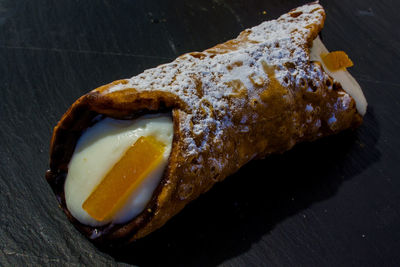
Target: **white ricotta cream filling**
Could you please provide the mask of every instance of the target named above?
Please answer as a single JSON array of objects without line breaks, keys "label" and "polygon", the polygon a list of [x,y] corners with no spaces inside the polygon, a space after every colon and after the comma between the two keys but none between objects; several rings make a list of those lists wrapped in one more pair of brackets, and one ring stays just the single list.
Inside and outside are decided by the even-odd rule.
[{"label": "white ricotta cream filling", "polygon": [[[79,139],[70,162],[67,176],[64,187],[66,204],[68,209],[77,220],[86,225],[95,226],[99,226],[111,223],[125,223],[142,212],[152,196],[155,189],[159,183],[167,163],[171,150],[173,134],[173,126],[171,116],[166,114],[157,114],[155,115],[146,115],[134,120],[119,120],[108,118],[103,119],[86,130]],[[166,145],[163,157],[159,164],[143,181],[132,194],[130,198],[122,209],[115,214],[114,217],[107,221],[98,221],[91,217],[82,207],[83,203],[111,169],[122,157],[131,145],[135,143],[140,136],[152,136]]]},{"label": "white ricotta cream filling", "polygon": [[328,49],[324,45],[319,37],[318,37],[313,41],[313,45],[310,51],[310,60],[317,61],[321,63],[325,71],[333,78],[342,85],[344,91],[345,91],[355,100],[356,104],[357,111],[363,116],[365,115],[367,107],[367,102],[365,97],[359,84],[350,73],[346,70],[340,70],[332,72],[326,67],[321,57],[321,54],[325,54],[329,53]]}]

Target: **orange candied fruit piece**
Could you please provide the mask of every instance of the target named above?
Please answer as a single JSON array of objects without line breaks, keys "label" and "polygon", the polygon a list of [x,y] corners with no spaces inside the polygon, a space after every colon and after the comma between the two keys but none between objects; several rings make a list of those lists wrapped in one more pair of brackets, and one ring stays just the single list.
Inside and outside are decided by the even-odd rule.
[{"label": "orange candied fruit piece", "polygon": [[327,68],[331,71],[336,71],[350,67],[354,65],[350,58],[348,56],[344,51],[336,51],[326,54],[321,54],[321,57],[323,61]]},{"label": "orange candied fruit piece", "polygon": [[118,161],[97,186],[85,201],[82,206],[85,211],[96,220],[101,221],[111,218],[117,211],[121,209],[128,199],[130,195],[141,183],[154,168],[158,165],[162,158],[166,146],[151,136],[145,137],[140,137],[125,153],[119,161]]}]

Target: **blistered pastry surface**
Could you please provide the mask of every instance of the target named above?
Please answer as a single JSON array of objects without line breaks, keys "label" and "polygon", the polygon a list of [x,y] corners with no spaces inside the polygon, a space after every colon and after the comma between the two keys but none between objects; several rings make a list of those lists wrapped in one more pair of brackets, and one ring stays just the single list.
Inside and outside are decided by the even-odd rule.
[{"label": "blistered pastry surface", "polygon": [[[267,78],[262,64],[263,60],[270,66],[275,66],[275,75],[283,86],[300,86],[304,80],[315,76],[316,86],[320,86],[319,82],[326,80],[325,74],[318,69],[309,64],[309,55],[307,51],[307,44],[316,34],[315,28],[321,28],[324,16],[324,11],[318,4],[302,6],[289,14],[285,14],[276,20],[265,22],[241,33],[236,42],[228,42],[224,45],[220,45],[202,52],[188,53],[167,64],[145,71],[137,76],[127,79],[125,84],[118,84],[110,87],[102,93],[108,94],[117,91],[132,88],[138,91],[163,91],[172,93],[181,99],[187,106],[187,110],[191,113],[186,118],[186,122],[180,125],[183,132],[187,133],[184,140],[187,146],[187,153],[191,155],[197,155],[220,140],[227,128],[232,128],[234,117],[232,110],[248,106],[248,102],[254,100],[260,101],[259,94],[265,88],[254,85],[251,79],[264,83]],[[243,90],[247,97],[236,98],[233,102],[231,97],[238,94],[237,89],[229,84],[237,79],[244,85]],[[241,121],[257,121],[248,114],[243,114]],[[203,138],[198,146],[192,133]],[[213,134],[210,136],[210,124],[214,125]],[[217,165],[223,167],[224,162],[220,161]],[[296,67],[289,70],[290,64]],[[251,116],[258,116],[256,112]],[[198,110],[198,106],[204,108]],[[247,130],[243,127],[243,131]]]}]

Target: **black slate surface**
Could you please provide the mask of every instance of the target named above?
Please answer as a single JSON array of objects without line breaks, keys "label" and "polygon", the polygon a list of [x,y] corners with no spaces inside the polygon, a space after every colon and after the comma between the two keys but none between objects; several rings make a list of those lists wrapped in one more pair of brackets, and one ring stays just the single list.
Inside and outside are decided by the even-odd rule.
[{"label": "black slate surface", "polygon": [[347,132],[309,144],[301,144],[288,153],[251,163],[187,207],[160,230],[125,249],[116,251],[100,251],[75,230],[58,207],[54,197],[43,176],[48,164],[48,151],[52,128],[73,101],[89,90],[114,80],[135,75],[146,69],[171,60],[182,53],[204,49],[236,36],[243,29],[277,16],[306,1],[253,0],[175,1],[96,0],[92,1],[64,0],[0,0],[0,266],[51,265],[116,265],[131,264],[146,266],[400,266],[400,150],[399,131],[400,93],[399,72],[400,58],[399,1],[387,0],[321,1],[326,8],[327,18],[323,34],[324,43],[332,50],[345,50],[356,64],[351,71],[360,83],[369,102],[369,108],[363,125],[357,132]]}]

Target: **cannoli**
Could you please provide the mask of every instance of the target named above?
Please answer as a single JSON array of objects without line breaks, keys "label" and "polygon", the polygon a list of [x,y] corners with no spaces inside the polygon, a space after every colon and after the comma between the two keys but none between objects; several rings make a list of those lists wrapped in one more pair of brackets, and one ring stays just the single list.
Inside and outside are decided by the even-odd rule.
[{"label": "cannoli", "polygon": [[50,151],[50,167],[46,176],[62,208],[72,223],[93,242],[100,244],[124,244],[143,237],[159,228],[191,201],[207,191],[217,182],[222,181],[252,159],[260,159],[274,153],[281,153],[293,147],[296,143],[313,140],[359,126],[366,111],[367,103],[359,85],[345,68],[353,64],[342,52],[330,54],[318,36],[324,24],[325,12],[321,5],[316,2],[296,8],[276,19],[243,31],[237,38],[215,46],[202,52],[195,52],[182,55],[172,62],[147,70],[135,77],[116,81],[98,88],[80,97],[63,116],[54,129]]}]

